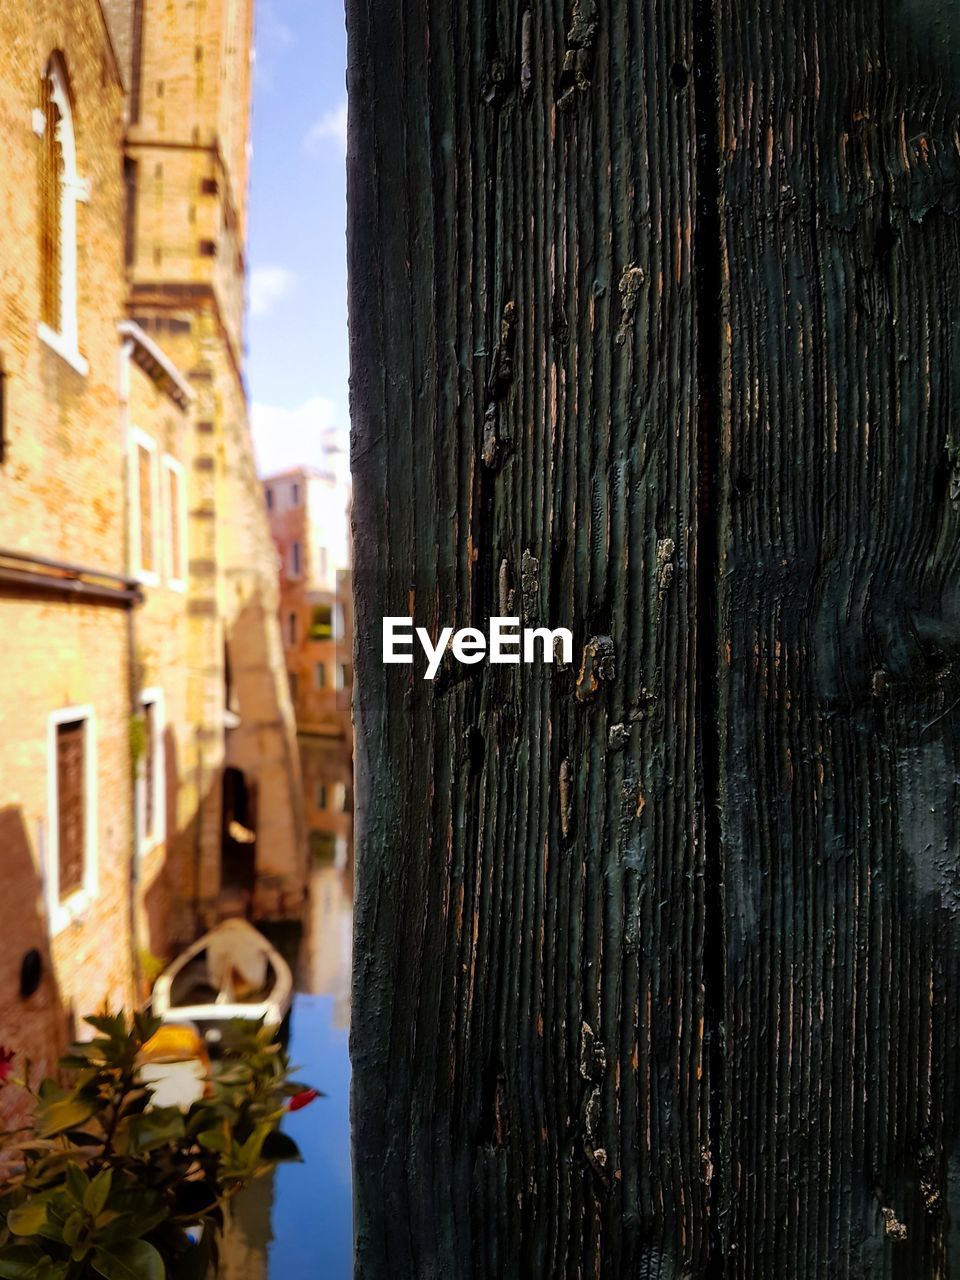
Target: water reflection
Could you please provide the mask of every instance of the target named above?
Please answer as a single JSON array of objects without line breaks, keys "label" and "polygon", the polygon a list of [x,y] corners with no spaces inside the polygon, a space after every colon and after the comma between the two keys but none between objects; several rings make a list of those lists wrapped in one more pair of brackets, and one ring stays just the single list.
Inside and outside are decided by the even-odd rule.
[{"label": "water reflection", "polygon": [[284,1125],[301,1148],[306,1164],[284,1166],[249,1189],[236,1205],[224,1236],[218,1280],[347,1280],[352,1274],[352,1202],[349,1115],[350,1067],[348,1049],[352,914],[352,864],[342,868],[331,865],[316,867],[311,874],[309,905],[300,945],[297,994],[292,1011],[290,1055],[298,1077],[322,1090],[327,1096],[287,1119]]}]

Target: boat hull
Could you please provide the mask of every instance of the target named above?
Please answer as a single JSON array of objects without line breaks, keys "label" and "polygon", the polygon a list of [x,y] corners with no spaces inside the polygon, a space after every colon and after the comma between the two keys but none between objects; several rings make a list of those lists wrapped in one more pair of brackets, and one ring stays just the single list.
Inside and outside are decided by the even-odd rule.
[{"label": "boat hull", "polygon": [[[286,962],[265,937],[244,920],[230,920],[204,935],[178,957],[156,982],[152,999],[153,1013],[167,1023],[187,1023],[195,1025],[209,1048],[228,1042],[230,1024],[236,1022],[258,1022],[280,1029],[290,1009],[293,991],[292,973]],[[191,966],[195,970],[203,968],[205,956],[207,968],[215,972],[224,987],[210,1000],[177,1000],[177,984],[184,985],[184,976]],[[231,979],[242,980],[244,966],[248,970],[260,964],[269,978],[267,989],[257,997],[238,999],[228,986]],[[216,985],[207,974],[203,984],[209,989]],[[227,983],[223,983],[222,972],[228,975]]]}]

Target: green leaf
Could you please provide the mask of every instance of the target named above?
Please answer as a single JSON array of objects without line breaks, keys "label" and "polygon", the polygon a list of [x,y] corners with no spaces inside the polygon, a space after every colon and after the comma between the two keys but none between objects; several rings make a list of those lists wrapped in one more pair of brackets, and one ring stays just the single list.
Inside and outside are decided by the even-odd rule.
[{"label": "green leaf", "polygon": [[12,1245],[0,1249],[0,1276],[5,1280],[31,1280],[36,1273],[36,1268],[43,1260],[45,1256],[37,1246],[29,1245]]},{"label": "green leaf", "polygon": [[262,1159],[274,1162],[302,1162],[302,1156],[296,1143],[284,1132],[277,1130],[269,1134],[264,1141],[261,1154]]},{"label": "green leaf", "polygon": [[250,1136],[243,1144],[238,1153],[238,1160],[252,1170],[258,1161],[260,1157],[263,1144],[271,1131],[270,1124],[262,1123],[256,1126]]},{"label": "green leaf", "polygon": [[131,1117],[128,1121],[131,1149],[138,1152],[143,1152],[175,1142],[184,1136],[184,1118],[182,1112],[177,1107],[156,1108]]},{"label": "green leaf", "polygon": [[41,1106],[37,1112],[37,1134],[41,1137],[50,1137],[81,1126],[93,1115],[96,1109],[93,1101],[80,1097],[67,1097]]},{"label": "green leaf", "polygon": [[134,1013],[134,1025],[141,1042],[145,1043],[157,1032],[162,1025],[162,1019],[138,1011]]},{"label": "green leaf", "polygon": [[63,1227],[63,1242],[72,1248],[76,1244],[79,1239],[84,1227],[85,1219],[83,1213],[78,1210],[74,1210],[68,1217]]},{"label": "green leaf", "polygon": [[230,1136],[220,1127],[199,1132],[197,1139],[198,1143],[206,1149],[217,1152],[226,1152],[231,1146]]},{"label": "green leaf", "polygon": [[115,1184],[109,1201],[110,1211],[118,1215],[98,1232],[98,1244],[104,1247],[112,1246],[118,1242],[145,1236],[166,1220],[169,1215],[169,1210],[160,1194],[141,1184],[124,1186]]},{"label": "green leaf", "polygon": [[47,1204],[37,1198],[23,1205],[11,1210],[7,1215],[6,1220],[7,1226],[14,1235],[23,1236],[30,1236],[35,1235],[46,1225],[47,1217]]},{"label": "green leaf", "polygon": [[30,1170],[29,1185],[36,1188],[41,1188],[57,1180],[63,1176],[65,1169],[75,1162],[76,1154],[66,1150],[56,1150],[39,1160]]},{"label": "green leaf", "polygon": [[121,1213],[98,1233],[98,1241],[102,1247],[112,1247],[121,1242],[147,1235],[168,1218],[169,1210],[164,1206],[150,1211]]},{"label": "green leaf", "polygon": [[165,1269],[160,1253],[145,1240],[136,1240],[125,1244],[116,1245],[109,1249],[101,1248],[96,1249],[92,1258],[94,1270],[106,1280],[165,1280]]},{"label": "green leaf", "polygon": [[66,1188],[69,1195],[78,1206],[83,1205],[90,1183],[89,1179],[84,1171],[77,1164],[73,1163],[66,1168]]},{"label": "green leaf", "polygon": [[117,1015],[87,1016],[85,1021],[113,1041],[125,1038],[127,1030],[125,1017],[122,1013]]},{"label": "green leaf", "polygon": [[96,1218],[103,1210],[109,1197],[112,1180],[112,1172],[111,1168],[104,1168],[90,1183],[83,1197],[83,1207],[90,1216]]},{"label": "green leaf", "polygon": [[46,1193],[49,1197],[47,1201],[47,1220],[38,1233],[42,1238],[62,1243],[64,1226],[70,1211],[70,1203],[65,1192],[61,1189]]},{"label": "green leaf", "polygon": [[70,1266],[68,1262],[55,1261],[49,1258],[43,1258],[31,1275],[31,1280],[66,1280],[70,1270]]}]

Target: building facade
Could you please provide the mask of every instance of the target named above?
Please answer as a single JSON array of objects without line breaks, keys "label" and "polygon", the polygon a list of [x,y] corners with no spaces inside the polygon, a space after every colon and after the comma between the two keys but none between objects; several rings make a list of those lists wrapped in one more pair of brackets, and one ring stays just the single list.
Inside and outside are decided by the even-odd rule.
[{"label": "building facade", "polygon": [[353,825],[352,739],[353,619],[349,534],[349,486],[334,472],[301,467],[265,479],[264,495],[279,566],[279,623],[297,726],[303,784],[303,811],[313,863],[346,867],[352,855]]},{"label": "building facade", "polygon": [[49,1071],[64,1039],[96,1008],[128,1006],[143,995],[153,968],[216,916],[225,885],[254,898],[258,880],[280,887],[278,910],[295,911],[305,883],[306,845],[294,720],[279,629],[275,555],[252,457],[241,363],[252,0],[186,6],[150,0],[0,0],[0,119],[6,160],[0,182],[5,231],[0,240],[0,619],[7,659],[0,687],[0,822],[7,892],[0,903],[0,1038]]}]

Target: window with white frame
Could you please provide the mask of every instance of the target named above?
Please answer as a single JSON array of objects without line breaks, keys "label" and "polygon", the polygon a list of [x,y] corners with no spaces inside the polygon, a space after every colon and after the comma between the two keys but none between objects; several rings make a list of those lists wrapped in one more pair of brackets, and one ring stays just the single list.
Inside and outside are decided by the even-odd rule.
[{"label": "window with white frame", "polygon": [[299,577],[301,573],[301,545],[299,541],[295,541],[290,545],[289,566],[289,576],[293,578]]},{"label": "window with white frame", "polygon": [[42,338],[81,373],[88,372],[87,362],[79,355],[77,293],[77,203],[87,198],[86,183],[78,176],[76,143],[70,94],[65,67],[60,55],[54,54],[48,63],[41,81],[41,105],[34,113],[35,130],[39,136],[41,309],[38,331]]},{"label": "window with white frame", "polygon": [[138,815],[138,852],[143,855],[165,839],[165,787],[164,742],[165,718],[163,691],[159,688],[148,688],[141,691],[140,700],[143,731],[141,756],[139,761],[137,785]]},{"label": "window with white frame", "polygon": [[91,706],[75,706],[51,713],[48,720],[48,815],[44,863],[45,896],[51,931],[57,933],[87,908],[97,893],[97,753],[95,714]]},{"label": "window with white frame", "polygon": [[137,427],[130,429],[130,512],[132,524],[130,543],[133,575],[145,582],[155,584],[158,580],[159,518],[157,450],[155,442]]},{"label": "window with white frame", "polygon": [[163,484],[165,504],[165,536],[166,570],[168,585],[176,589],[183,590],[186,584],[186,518],[185,477],[183,465],[169,455],[163,455]]}]

